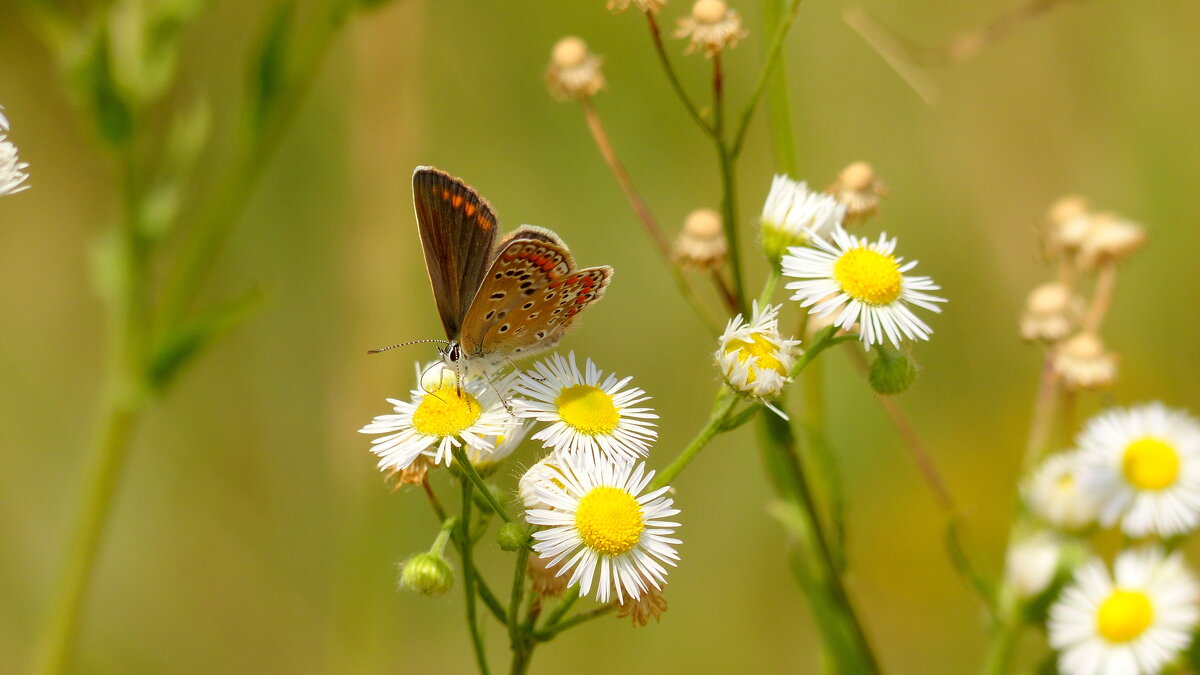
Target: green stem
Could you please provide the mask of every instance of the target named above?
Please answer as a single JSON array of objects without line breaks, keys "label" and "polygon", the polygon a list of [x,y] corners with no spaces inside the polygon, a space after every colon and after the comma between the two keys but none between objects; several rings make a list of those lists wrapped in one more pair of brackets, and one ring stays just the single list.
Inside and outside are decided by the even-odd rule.
[{"label": "green stem", "polygon": [[657,23],[655,16],[652,12],[645,12],[656,53],[673,89],[693,120],[707,136],[715,137],[715,131],[701,115],[684,88],[673,67],[662,39],[661,31]]},{"label": "green stem", "polygon": [[829,656],[833,660],[835,672],[852,673],[879,673],[879,668],[845,588],[821,528],[816,505],[796,450],[796,442],[790,424],[774,415],[763,415],[765,461],[776,488],[787,504],[786,510],[779,514],[782,522],[796,538],[796,546],[792,556],[793,570],[808,599]]},{"label": "green stem", "polygon": [[565,621],[560,622],[551,629],[539,631],[533,636],[535,640],[542,642],[550,640],[560,633],[573,627],[607,614],[616,609],[617,604],[609,604],[604,606],[579,614]]},{"label": "green stem", "polygon": [[529,548],[527,542],[517,552],[508,616],[508,628],[510,639],[510,647],[513,653],[513,664],[511,669],[513,673],[526,672],[531,655],[530,642],[521,625],[520,615],[525,587]]},{"label": "green stem", "polygon": [[462,492],[461,496],[462,512],[459,533],[459,547],[463,568],[466,618],[478,666],[483,675],[489,673],[484,645],[477,618],[476,605],[476,572],[473,559],[473,544],[470,531],[472,496],[473,485],[467,480],[461,480]]},{"label": "green stem", "polygon": [[578,586],[569,590],[565,596],[561,599],[551,614],[549,614],[543,624],[542,630],[537,632],[544,632],[553,629],[563,618],[579,600],[579,593]]},{"label": "green stem", "polygon": [[503,507],[497,501],[494,495],[470,462],[466,455],[464,448],[460,446],[452,449],[452,454],[459,469],[480,493],[492,511],[498,515],[507,523],[513,522],[512,518]]},{"label": "green stem", "polygon": [[763,289],[759,297],[759,305],[764,306],[770,303],[777,285],[781,278],[781,267],[777,264],[771,264],[769,267],[768,277],[764,283]]},{"label": "green stem", "polygon": [[128,452],[130,442],[140,415],[141,407],[135,403],[116,401],[109,408],[90,465],[85,493],[77,515],[65,562],[59,577],[54,603],[45,623],[35,654],[33,673],[49,675],[64,672],[67,668],[105,531]]},{"label": "green stem", "polygon": [[1010,672],[1013,653],[1021,637],[1023,626],[1019,616],[1018,608],[1011,605],[1003,609],[1003,617],[994,634],[985,657],[982,673],[986,675],[1004,675]]},{"label": "green stem", "polygon": [[650,486],[651,490],[667,486],[699,453],[715,436],[722,432],[727,417],[739,398],[725,386],[718,393],[717,401],[707,424],[697,435],[693,440],[669,465],[656,475]]},{"label": "green stem", "polygon": [[765,88],[776,63],[780,56],[785,39],[790,28],[799,11],[801,0],[791,0],[786,13],[778,25],[773,35],[767,51],[766,60],[757,80],[751,95],[742,113],[739,124],[730,147],[731,154],[735,157],[739,156],[742,149],[753,114]]},{"label": "green stem", "polygon": [[745,283],[740,251],[736,187],[735,153],[731,153],[724,140],[724,78],[721,55],[718,51],[712,58],[712,87],[714,118],[713,131],[714,146],[718,155],[722,194],[721,203],[722,226],[728,249],[727,255],[734,287],[733,291],[737,306],[736,309],[744,315],[747,313]]},{"label": "green stem", "polygon": [[[786,83],[785,59],[781,53],[773,62],[768,59],[767,92],[767,103],[768,119],[773,152],[777,171],[795,177],[798,171],[791,125],[791,116]],[[763,19],[763,29],[765,34],[774,34],[779,28],[787,0],[761,0],[760,6]]]}]

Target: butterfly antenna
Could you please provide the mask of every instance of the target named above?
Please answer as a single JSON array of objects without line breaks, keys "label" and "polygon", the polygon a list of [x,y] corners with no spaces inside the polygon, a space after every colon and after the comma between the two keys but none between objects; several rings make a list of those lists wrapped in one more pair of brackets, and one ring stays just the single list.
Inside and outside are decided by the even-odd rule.
[{"label": "butterfly antenna", "polygon": [[368,350],[366,354],[375,354],[380,353],[399,347],[408,346],[416,344],[435,343],[450,344],[450,341],[439,339],[423,339],[395,344],[387,347]]}]

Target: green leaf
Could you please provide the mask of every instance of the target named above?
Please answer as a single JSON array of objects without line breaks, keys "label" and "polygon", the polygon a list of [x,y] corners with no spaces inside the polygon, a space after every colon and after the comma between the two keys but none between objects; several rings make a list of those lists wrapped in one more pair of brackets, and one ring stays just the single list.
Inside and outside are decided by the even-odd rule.
[{"label": "green leaf", "polygon": [[115,147],[125,146],[131,141],[133,133],[133,116],[130,104],[123,96],[115,79],[108,46],[108,36],[105,28],[101,27],[90,39],[83,56],[75,63],[71,77],[77,91],[82,96],[84,106],[90,110],[93,123],[101,140]]},{"label": "green leaf", "polygon": [[280,4],[268,24],[252,66],[249,96],[252,128],[256,131],[261,129],[287,89],[289,76],[288,59],[291,46],[291,29],[295,12],[295,3],[289,0]]},{"label": "green leaf", "polygon": [[186,365],[206,347],[250,315],[263,301],[264,295],[260,290],[254,289],[242,296],[202,312],[168,331],[157,344],[148,367],[147,382],[154,391],[163,391],[180,371]]}]

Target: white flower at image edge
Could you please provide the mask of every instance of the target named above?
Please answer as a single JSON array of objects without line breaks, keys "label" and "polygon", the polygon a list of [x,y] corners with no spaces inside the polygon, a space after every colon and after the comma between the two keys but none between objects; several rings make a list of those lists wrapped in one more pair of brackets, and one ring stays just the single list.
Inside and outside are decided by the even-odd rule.
[{"label": "white flower at image edge", "polygon": [[1167,556],[1157,547],[1123,552],[1116,559],[1112,578],[1101,560],[1094,559],[1078,568],[1071,583],[1051,608],[1047,624],[1049,643],[1059,652],[1058,665],[1062,675],[1116,675],[1158,672],[1190,645],[1200,612],[1197,606],[1199,588],[1178,553]]},{"label": "white flower at image edge", "polygon": [[549,559],[546,567],[560,575],[571,572],[568,586],[579,585],[581,594],[587,596],[594,586],[597,602],[608,603],[614,591],[618,603],[628,597],[638,599],[651,588],[661,589],[666,581],[667,565],[674,566],[678,558],[675,548],[681,541],[670,536],[679,523],[662,520],[680,513],[673,506],[673,499],[663,496],[670,488],[664,487],[642,494],[654,476],[653,472],[646,473],[644,463],[589,462],[584,458],[567,455],[558,460],[560,472],[553,482],[561,481],[561,486],[545,481],[535,482],[536,500],[550,507],[528,509],[525,516],[529,523],[546,528],[534,532],[534,550],[540,558]]},{"label": "white flower at image edge", "polygon": [[412,390],[410,402],[388,399],[396,414],[377,416],[359,431],[366,434],[387,434],[372,440],[372,452],[380,457],[378,465],[381,470],[403,470],[420,455],[429,456],[434,464],[451,464],[452,448],[465,447],[474,451],[489,453],[494,450],[494,438],[511,434],[518,422],[506,409],[503,403],[482,379],[472,379],[460,387],[451,380],[444,380],[440,386],[429,391]]},{"label": "white flower at image edge", "polygon": [[1171,409],[1156,402],[1126,409],[1116,408],[1105,412],[1088,421],[1076,440],[1082,454],[1084,484],[1101,506],[1099,517],[1102,524],[1109,526],[1119,521],[1123,532],[1135,538],[1147,535],[1174,536],[1193,530],[1200,521],[1200,422],[1183,411]]},{"label": "white flower at image edge", "polygon": [[851,333],[857,323],[864,347],[883,343],[885,338],[898,348],[902,340],[928,340],[933,330],[912,312],[909,304],[940,314],[939,304],[946,300],[926,293],[941,289],[929,277],[905,275],[918,263],[894,256],[896,241],[883,234],[874,242],[848,234],[842,227],[835,227],[830,241],[818,236],[814,238],[811,246],[792,247],[782,261],[783,276],[801,279],[786,284],[786,288],[795,292],[791,299],[798,301],[812,313],[822,317],[838,312],[834,325]]}]

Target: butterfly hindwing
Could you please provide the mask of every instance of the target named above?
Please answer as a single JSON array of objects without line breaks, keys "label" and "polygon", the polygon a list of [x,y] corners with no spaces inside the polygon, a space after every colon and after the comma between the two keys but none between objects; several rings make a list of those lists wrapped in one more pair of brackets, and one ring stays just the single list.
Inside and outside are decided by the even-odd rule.
[{"label": "butterfly hindwing", "polygon": [[426,266],[438,311],[449,340],[458,338],[472,302],[484,281],[499,227],[498,219],[488,201],[461,180],[433,167],[418,167],[413,174],[414,203]]}]

